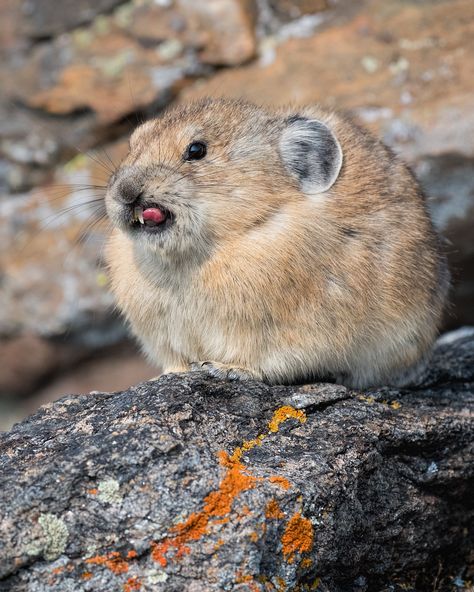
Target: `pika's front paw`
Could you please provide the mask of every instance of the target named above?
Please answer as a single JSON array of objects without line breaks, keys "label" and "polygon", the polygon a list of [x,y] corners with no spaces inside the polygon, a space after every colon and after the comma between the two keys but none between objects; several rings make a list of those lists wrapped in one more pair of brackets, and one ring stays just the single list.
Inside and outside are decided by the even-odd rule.
[{"label": "pika's front paw", "polygon": [[203,362],[196,362],[191,364],[191,370],[204,372],[216,378],[233,381],[242,380],[240,381],[260,379],[253,374],[248,369],[224,364],[212,361],[205,361]]}]

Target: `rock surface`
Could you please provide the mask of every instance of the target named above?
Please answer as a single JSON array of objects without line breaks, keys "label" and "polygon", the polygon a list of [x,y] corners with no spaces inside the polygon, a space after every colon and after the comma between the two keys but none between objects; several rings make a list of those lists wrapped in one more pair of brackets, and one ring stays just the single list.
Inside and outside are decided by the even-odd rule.
[{"label": "rock surface", "polygon": [[469,590],[468,556],[473,544],[474,394],[474,329],[445,336],[438,344],[425,385],[415,390],[374,389],[363,393],[328,384],[270,387],[257,382],[239,383],[217,381],[196,373],[166,376],[119,393],[92,393],[87,396],[69,396],[39,412],[0,437],[0,543],[0,590],[12,592],[114,591],[186,592],[236,590],[241,592],[315,590],[326,592]]}]

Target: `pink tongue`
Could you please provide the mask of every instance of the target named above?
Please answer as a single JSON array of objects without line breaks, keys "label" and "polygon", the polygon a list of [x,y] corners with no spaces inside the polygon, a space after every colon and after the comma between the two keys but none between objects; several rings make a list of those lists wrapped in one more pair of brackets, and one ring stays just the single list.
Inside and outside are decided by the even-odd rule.
[{"label": "pink tongue", "polygon": [[148,220],[152,221],[157,224],[161,223],[165,220],[166,216],[160,209],[156,208],[148,208],[143,211],[143,218],[145,221]]}]

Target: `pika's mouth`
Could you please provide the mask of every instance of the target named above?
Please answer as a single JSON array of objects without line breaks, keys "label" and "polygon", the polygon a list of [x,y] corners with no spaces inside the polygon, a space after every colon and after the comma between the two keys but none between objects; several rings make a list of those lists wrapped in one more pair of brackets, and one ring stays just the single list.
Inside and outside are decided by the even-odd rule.
[{"label": "pika's mouth", "polygon": [[133,230],[151,233],[159,233],[170,227],[174,221],[174,216],[171,211],[161,206],[154,204],[143,206],[135,206],[132,211],[131,226]]}]

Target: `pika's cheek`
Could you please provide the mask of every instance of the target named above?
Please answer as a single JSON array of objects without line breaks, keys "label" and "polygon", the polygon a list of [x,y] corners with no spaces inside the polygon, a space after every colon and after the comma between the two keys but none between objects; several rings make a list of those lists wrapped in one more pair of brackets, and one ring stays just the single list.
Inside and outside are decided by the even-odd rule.
[{"label": "pika's cheek", "polygon": [[110,220],[115,226],[120,227],[124,227],[124,216],[123,207],[110,197],[106,195],[105,200],[105,204],[107,215]]}]

